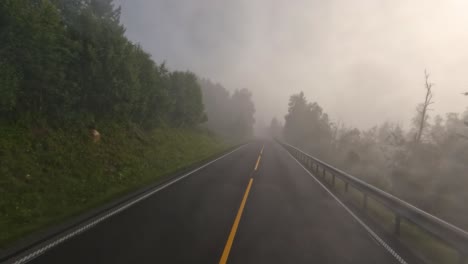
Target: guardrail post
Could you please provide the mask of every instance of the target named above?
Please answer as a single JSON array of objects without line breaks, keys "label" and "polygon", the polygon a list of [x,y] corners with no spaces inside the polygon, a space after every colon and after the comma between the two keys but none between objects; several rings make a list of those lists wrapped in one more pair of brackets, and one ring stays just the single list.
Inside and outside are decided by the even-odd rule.
[{"label": "guardrail post", "polygon": [[332,175],[332,186],[335,186],[335,174],[334,173],[330,174]]},{"label": "guardrail post", "polygon": [[326,173],[325,168],[322,168],[322,176],[325,177],[326,175]]},{"label": "guardrail post", "polygon": [[396,235],[400,235],[400,228],[401,222],[401,218],[399,214],[395,214],[395,227],[394,232]]},{"label": "guardrail post", "polygon": [[345,182],[345,192],[348,192],[348,184],[349,186],[348,182]]},{"label": "guardrail post", "polygon": [[363,208],[365,212],[367,209],[367,194],[365,193],[363,193]]}]

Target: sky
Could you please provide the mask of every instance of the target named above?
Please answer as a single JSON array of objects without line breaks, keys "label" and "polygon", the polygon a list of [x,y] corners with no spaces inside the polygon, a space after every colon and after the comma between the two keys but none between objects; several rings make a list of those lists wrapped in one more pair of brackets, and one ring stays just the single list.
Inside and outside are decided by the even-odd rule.
[{"label": "sky", "polygon": [[246,88],[252,91],[257,111],[256,118],[259,123],[269,123],[272,117],[284,120],[290,95],[303,91],[309,100],[318,102],[329,115],[332,121],[364,129],[387,121],[396,122],[407,127],[415,112],[416,105],[424,100],[424,69],[430,73],[430,81],[434,83],[434,100],[432,116],[449,112],[463,112],[468,105],[468,98],[460,94],[468,90],[468,0],[357,0],[353,1],[345,0],[238,0],[234,1],[208,0],[119,0],[122,10],[121,20],[127,29],[126,34],[133,42],[138,43],[159,63],[164,61],[173,70],[190,70],[200,76],[220,83],[230,90]]}]

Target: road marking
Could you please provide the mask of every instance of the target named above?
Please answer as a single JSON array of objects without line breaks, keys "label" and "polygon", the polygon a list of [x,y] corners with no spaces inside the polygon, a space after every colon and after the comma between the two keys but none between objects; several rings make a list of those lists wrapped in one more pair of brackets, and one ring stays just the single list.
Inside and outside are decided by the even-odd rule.
[{"label": "road marking", "polygon": [[241,219],[244,208],[252,185],[253,179],[254,178],[250,178],[249,183],[246,190],[244,194],[244,196],[237,214],[230,233],[227,241],[221,258],[219,264],[226,264],[232,246],[238,227],[239,223]]},{"label": "road marking", "polygon": [[394,257],[397,259],[400,264],[407,264],[407,262],[393,249],[381,238],[367,225],[350,209],[336,196],[322,183],[308,170],[295,158],[288,152],[290,151],[285,150],[310,176],[311,176],[323,189],[324,189],[351,215],[370,235],[373,238],[382,246]]},{"label": "road marking", "polygon": [[104,220],[117,214],[156,193],[170,186],[196,172],[225,157],[237,151],[246,145],[242,145],[235,149],[203,165],[189,172],[162,185],[156,187],[152,190],[142,195],[135,199],[129,201],[111,210],[108,213],[78,225],[74,228],[65,231],[60,235],[53,238],[44,244],[40,244],[32,250],[25,252],[31,252],[26,255],[23,254],[17,257],[13,257],[9,261],[14,264],[24,264],[36,258],[52,248],[81,233],[95,226]]},{"label": "road marking", "polygon": [[258,169],[258,167],[261,159],[261,155],[259,155],[254,169],[256,172]]},{"label": "road marking", "polygon": [[255,166],[254,171],[257,171],[258,169],[258,167],[260,163],[261,158],[263,153],[264,145],[262,145],[262,148],[259,155]]}]

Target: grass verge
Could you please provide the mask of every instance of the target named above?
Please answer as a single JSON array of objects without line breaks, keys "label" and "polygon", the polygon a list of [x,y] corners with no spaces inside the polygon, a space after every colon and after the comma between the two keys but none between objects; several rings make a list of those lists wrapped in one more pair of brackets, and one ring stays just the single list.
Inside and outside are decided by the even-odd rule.
[{"label": "grass verge", "polygon": [[203,160],[229,147],[203,130],[166,128],[145,132],[134,127],[109,125],[99,129],[102,136],[100,142],[95,143],[90,139],[86,130],[42,130],[38,132],[27,128],[4,126],[0,128],[0,217],[0,248],[6,248],[20,238],[39,230],[49,227],[107,202],[115,198],[157,181],[165,176],[189,165]]}]

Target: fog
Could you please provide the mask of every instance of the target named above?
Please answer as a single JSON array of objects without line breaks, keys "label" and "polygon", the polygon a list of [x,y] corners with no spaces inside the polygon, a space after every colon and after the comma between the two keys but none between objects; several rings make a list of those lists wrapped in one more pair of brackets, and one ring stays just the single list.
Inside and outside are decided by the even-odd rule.
[{"label": "fog", "polygon": [[343,122],[350,126],[366,128],[385,121],[392,121],[407,126],[415,112],[415,106],[424,99],[424,69],[431,73],[431,81],[435,83],[432,117],[435,113],[462,112],[467,105],[467,98],[460,94],[468,90],[466,75],[468,63],[468,2],[463,0],[436,1],[432,0],[407,1],[403,0],[376,1],[372,0],[349,1],[345,0],[317,1],[306,0],[290,1],[251,0],[227,1],[202,0],[121,0],[122,12],[121,20],[127,29],[127,36],[132,40],[139,43],[159,62],[165,61],[171,69],[190,70],[201,76],[221,83],[230,90],[247,88],[252,91],[255,103],[257,121],[267,123],[275,116],[282,120],[287,111],[287,103],[290,95],[303,90],[310,101],[318,101],[333,121]]}]

